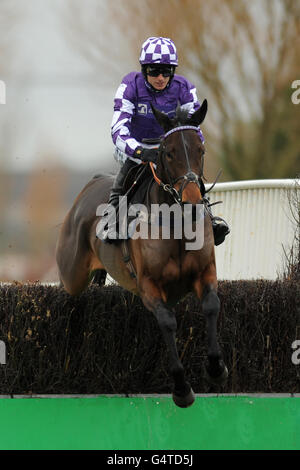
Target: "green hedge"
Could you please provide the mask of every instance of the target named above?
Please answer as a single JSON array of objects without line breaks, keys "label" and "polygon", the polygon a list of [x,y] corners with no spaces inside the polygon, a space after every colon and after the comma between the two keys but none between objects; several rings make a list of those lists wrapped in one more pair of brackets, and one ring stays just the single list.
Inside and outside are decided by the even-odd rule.
[{"label": "green hedge", "polygon": [[[146,310],[140,299],[116,286],[101,288],[92,284],[79,298],[74,298],[58,287],[18,283],[10,285],[3,285],[0,289],[0,339],[6,344],[6,364],[0,365],[0,393],[5,394],[114,393],[171,393],[172,382],[169,376],[167,352],[156,321],[151,313]],[[228,393],[269,392],[299,392],[300,367],[292,363],[292,342],[300,337],[300,281],[253,281],[219,282],[219,294],[222,305],[219,320],[219,336],[224,358],[229,370],[229,378],[226,386],[218,388],[208,386],[202,374],[202,365],[206,356],[206,327],[200,303],[194,296],[189,296],[176,307],[178,326],[177,339],[179,353],[194,391],[199,393],[216,392]]]}]

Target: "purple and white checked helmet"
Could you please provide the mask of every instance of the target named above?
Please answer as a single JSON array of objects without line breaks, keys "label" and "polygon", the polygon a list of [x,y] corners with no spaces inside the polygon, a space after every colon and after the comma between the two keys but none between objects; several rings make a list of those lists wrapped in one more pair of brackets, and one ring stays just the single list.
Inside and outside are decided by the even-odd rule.
[{"label": "purple and white checked helmet", "polygon": [[139,61],[141,65],[150,64],[162,64],[178,66],[178,61],[177,54],[175,45],[172,40],[168,38],[158,37],[150,37],[143,43],[140,54]]}]

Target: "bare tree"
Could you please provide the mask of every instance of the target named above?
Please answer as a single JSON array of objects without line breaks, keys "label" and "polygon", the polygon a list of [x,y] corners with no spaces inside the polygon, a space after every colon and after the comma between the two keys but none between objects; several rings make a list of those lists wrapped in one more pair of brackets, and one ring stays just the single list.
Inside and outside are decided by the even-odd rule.
[{"label": "bare tree", "polygon": [[[122,47],[120,43],[123,39],[122,34],[119,30],[119,24],[116,23],[112,6],[113,2],[104,1],[88,0],[85,6],[78,0],[69,0],[62,8],[62,27],[66,38],[78,54],[85,58],[87,62],[91,65],[91,69],[100,84],[110,84],[112,76],[119,77],[124,71],[124,59],[130,61],[132,58],[132,44]],[[124,7],[123,2],[118,2],[120,9],[120,15]]]},{"label": "bare tree", "polygon": [[300,178],[295,179],[294,187],[287,191],[287,196],[289,203],[291,221],[293,222],[294,228],[294,236],[292,244],[287,250],[283,247],[285,258],[285,262],[284,271],[282,277],[283,279],[296,280],[300,281]]},{"label": "bare tree", "polygon": [[209,105],[208,119],[204,124],[209,158],[217,159],[224,169],[226,178],[241,179],[271,177],[294,177],[295,167],[300,162],[300,150],[296,127],[296,107],[291,104],[290,95],[291,82],[297,78],[300,49],[300,3],[293,0],[254,0],[250,3],[246,0],[212,0],[208,2],[204,0],[135,0],[107,2],[99,4],[96,0],[91,0],[83,8],[80,1],[72,0],[68,6],[69,32],[80,46],[78,50],[90,60],[96,72],[118,72],[121,63],[123,75],[138,64],[137,60],[141,44],[147,37],[156,35],[170,37],[176,42],[179,55],[178,73],[183,73],[197,86],[199,99],[207,98]]}]

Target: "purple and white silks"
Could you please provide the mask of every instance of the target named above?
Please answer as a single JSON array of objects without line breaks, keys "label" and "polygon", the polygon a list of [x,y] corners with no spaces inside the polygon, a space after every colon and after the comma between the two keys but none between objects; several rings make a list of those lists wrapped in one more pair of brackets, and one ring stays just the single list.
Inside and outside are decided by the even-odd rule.
[{"label": "purple and white silks", "polygon": [[[155,118],[152,111],[150,102],[159,110],[165,113],[172,119],[175,115],[178,103],[191,114],[199,108],[200,104],[197,98],[196,88],[184,77],[179,75],[175,75],[168,86],[162,91],[156,92],[149,86],[141,72],[132,72],[125,76],[117,90],[114,102],[114,112],[111,127],[112,138],[116,148],[115,158],[119,161],[123,162],[128,156],[135,161],[140,162],[140,160],[134,158],[133,155],[137,147],[141,146],[145,146],[141,140],[145,138],[157,138],[164,134],[164,131]],[[204,140],[201,130],[199,128],[199,136],[203,142]]]}]

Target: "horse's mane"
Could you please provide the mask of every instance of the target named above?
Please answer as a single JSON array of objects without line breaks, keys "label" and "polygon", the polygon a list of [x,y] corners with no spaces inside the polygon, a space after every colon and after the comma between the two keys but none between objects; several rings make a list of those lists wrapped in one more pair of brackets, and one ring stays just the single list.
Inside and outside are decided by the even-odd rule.
[{"label": "horse's mane", "polygon": [[176,114],[172,121],[173,121],[174,127],[176,127],[187,124],[190,118],[189,115],[189,110],[186,109],[181,107],[178,105],[176,109]]}]

